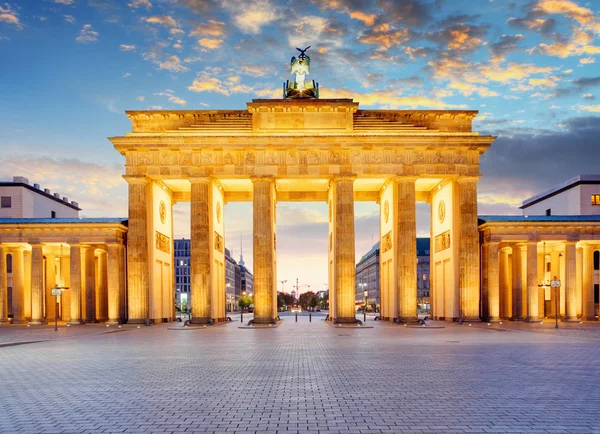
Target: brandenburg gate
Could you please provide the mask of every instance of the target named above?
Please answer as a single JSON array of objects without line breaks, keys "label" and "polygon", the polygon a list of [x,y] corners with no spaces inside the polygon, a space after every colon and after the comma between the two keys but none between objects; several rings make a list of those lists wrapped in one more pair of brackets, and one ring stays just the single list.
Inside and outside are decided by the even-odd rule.
[{"label": "brandenburg gate", "polygon": [[125,178],[129,185],[129,224],[127,249],[129,322],[154,322],[173,317],[173,205],[178,202],[191,202],[191,297],[193,322],[202,324],[225,321],[224,203],[250,200],[253,204],[253,242],[255,323],[272,323],[277,319],[276,290],[276,203],[288,201],[322,201],[328,203],[330,318],[337,323],[355,323],[355,250],[354,201],[372,201],[380,204],[381,318],[407,323],[417,320],[416,201],[424,201],[431,205],[431,288],[434,317],[447,320],[480,318],[479,245],[477,211],[477,183],[479,176],[479,159],[496,138],[472,132],[472,121],[478,112],[463,110],[359,110],[359,103],[349,99],[259,99],[247,104],[247,110],[128,111],[133,132],[109,139],[126,160]]}]

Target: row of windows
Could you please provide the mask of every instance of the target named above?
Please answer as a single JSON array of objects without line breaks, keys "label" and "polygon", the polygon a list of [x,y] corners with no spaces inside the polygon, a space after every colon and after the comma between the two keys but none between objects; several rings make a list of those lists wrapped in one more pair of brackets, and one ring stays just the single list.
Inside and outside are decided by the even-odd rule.
[{"label": "row of windows", "polygon": [[591,197],[591,205],[596,206],[594,205],[599,205],[600,207],[600,194],[592,194]]},{"label": "row of windows", "polygon": [[12,204],[11,203],[11,197],[9,196],[2,196],[0,199],[0,204],[1,208],[11,208]]}]

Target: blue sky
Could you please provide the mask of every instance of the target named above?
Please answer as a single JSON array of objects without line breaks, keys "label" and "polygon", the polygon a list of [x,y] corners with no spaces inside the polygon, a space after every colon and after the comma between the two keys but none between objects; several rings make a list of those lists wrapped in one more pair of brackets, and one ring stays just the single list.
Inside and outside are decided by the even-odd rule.
[{"label": "blue sky", "polygon": [[[84,216],[123,216],[127,214],[126,186],[121,177],[124,161],[105,138],[131,130],[124,111],[138,109],[241,109],[253,98],[278,98],[282,82],[289,78],[289,60],[297,47],[311,46],[311,77],[320,83],[322,97],[352,97],[364,108],[466,108],[480,110],[474,129],[500,137],[482,160],[479,200],[480,214],[517,212],[516,205],[536,192],[579,173],[598,173],[600,61],[600,1],[557,0],[489,1],[431,0],[315,0],[309,1],[237,0],[0,0],[0,179],[21,175],[81,202]],[[283,240],[279,251],[282,279],[293,280],[296,274],[315,275],[312,286],[324,283],[326,239],[325,204],[280,204],[277,228]],[[228,245],[239,256],[239,232],[246,235],[245,259],[251,263],[251,223],[246,220],[249,203],[226,206]],[[357,252],[365,252],[378,232],[376,204],[358,204],[357,209]],[[188,208],[177,205],[178,235],[187,235]],[[419,206],[419,233],[427,234],[427,207]],[[292,259],[301,258],[307,265],[303,272],[293,268]],[[298,230],[286,232],[293,224]]]}]

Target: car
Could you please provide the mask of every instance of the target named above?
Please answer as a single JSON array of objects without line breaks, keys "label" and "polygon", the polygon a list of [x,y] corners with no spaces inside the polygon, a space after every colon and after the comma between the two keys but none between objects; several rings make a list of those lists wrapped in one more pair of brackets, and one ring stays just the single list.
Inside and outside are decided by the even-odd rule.
[{"label": "car", "polygon": [[315,311],[316,312],[321,312],[321,309],[320,308],[316,308]]},{"label": "car", "polygon": [[294,313],[300,313],[302,312],[302,308],[299,306],[294,306],[291,308],[291,312]]}]

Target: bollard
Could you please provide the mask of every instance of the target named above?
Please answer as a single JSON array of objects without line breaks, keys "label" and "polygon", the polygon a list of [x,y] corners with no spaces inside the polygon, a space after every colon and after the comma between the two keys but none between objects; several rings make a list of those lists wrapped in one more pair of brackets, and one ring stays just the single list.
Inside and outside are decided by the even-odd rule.
[{"label": "bollard", "polygon": [[312,322],[312,313],[309,313],[309,322]]},{"label": "bollard", "polygon": [[298,318],[298,313],[295,313],[295,322],[297,322]]}]

